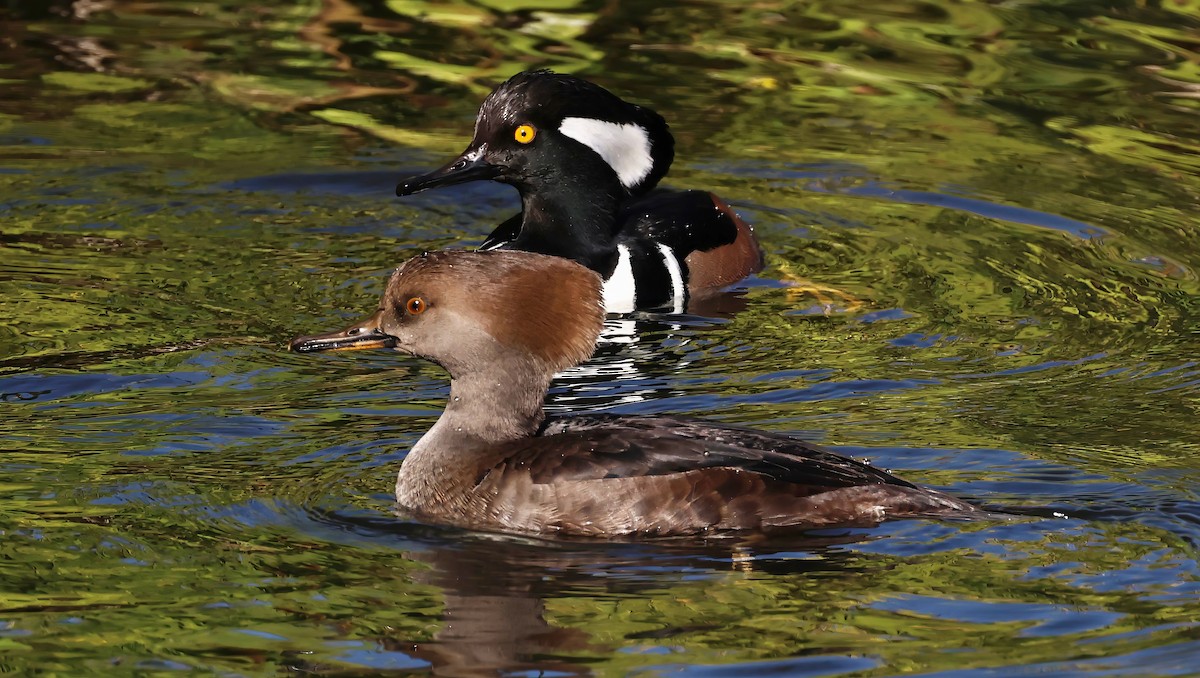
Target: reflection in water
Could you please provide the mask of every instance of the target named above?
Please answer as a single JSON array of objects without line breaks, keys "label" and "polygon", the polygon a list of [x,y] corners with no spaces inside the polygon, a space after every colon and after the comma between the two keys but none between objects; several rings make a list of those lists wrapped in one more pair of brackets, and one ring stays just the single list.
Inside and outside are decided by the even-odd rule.
[{"label": "reflection in water", "polygon": [[646,315],[639,319],[628,317],[611,317],[607,319],[593,358],[583,364],[567,370],[555,379],[555,389],[547,405],[547,412],[565,414],[641,402],[662,394],[663,378],[677,371],[686,369],[688,360],[682,355],[664,363],[658,351],[662,338],[682,328],[682,323],[671,317]]},{"label": "reflection in water", "polygon": [[[826,536],[774,537],[765,551],[760,538],[721,537],[708,540],[660,540],[643,543],[562,542],[422,527],[348,514],[313,515],[320,522],[347,526],[376,538],[426,541],[426,547],[408,549],[406,556],[426,566],[412,575],[416,583],[438,587],[442,600],[439,625],[430,642],[415,642],[404,636],[377,638],[380,655],[396,652],[429,665],[435,675],[460,676],[506,674],[523,671],[551,672],[568,675],[590,675],[591,669],[579,660],[613,652],[613,644],[581,627],[564,626],[547,617],[546,599],[577,595],[615,600],[635,599],[664,587],[663,572],[685,573],[692,580],[770,576],[801,578],[820,573],[840,578],[860,577],[862,569],[849,552],[831,548],[869,540],[869,534],[848,531]],[[627,639],[648,646],[667,644],[672,637],[718,629],[716,621],[676,626],[667,618],[654,621],[652,628],[628,635]],[[301,662],[292,664],[292,670],[310,671],[322,668]]]}]

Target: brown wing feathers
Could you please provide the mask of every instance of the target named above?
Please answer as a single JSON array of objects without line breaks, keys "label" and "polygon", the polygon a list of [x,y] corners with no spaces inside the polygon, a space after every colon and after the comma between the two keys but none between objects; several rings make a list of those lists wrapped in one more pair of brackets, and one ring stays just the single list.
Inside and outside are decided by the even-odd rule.
[{"label": "brown wing feathers", "polygon": [[[910,487],[914,485],[873,467],[797,440],[734,427],[716,426],[671,417],[625,417],[592,415],[552,421],[545,429],[547,435],[539,436],[527,460],[534,482],[548,482],[557,478],[586,479],[664,475],[696,469],[733,468],[761,475],[765,478],[811,488],[810,493],[835,488],[866,484],[885,484]],[[567,450],[588,449],[587,453],[554,455],[535,452],[548,445]]]}]

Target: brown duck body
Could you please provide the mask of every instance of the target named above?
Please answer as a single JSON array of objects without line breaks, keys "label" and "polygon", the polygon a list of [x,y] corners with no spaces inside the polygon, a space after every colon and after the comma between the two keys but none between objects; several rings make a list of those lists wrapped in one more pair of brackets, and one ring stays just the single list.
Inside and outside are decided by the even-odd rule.
[{"label": "brown duck body", "polygon": [[893,517],[967,517],[983,515],[976,507],[941,492],[921,488],[868,465],[795,439],[749,430],[671,417],[630,417],[593,415],[550,420],[538,436],[462,451],[475,461],[467,467],[439,464],[434,476],[419,462],[402,467],[397,484],[397,501],[409,511],[435,521],[473,528],[488,527],[510,531],[594,537],[621,535],[666,536],[718,531],[796,529],[852,525],[872,525]]},{"label": "brown duck body", "polygon": [[590,415],[546,420],[542,404],[553,374],[590,356],[603,322],[599,276],[562,258],[519,252],[436,252],[409,261],[393,275],[377,314],[343,331],[296,339],[291,346],[298,351],[386,346],[427,358],[445,367],[451,374],[450,399],[442,416],[410,451],[397,476],[396,497],[403,509],[433,521],[477,529],[593,537],[678,535],[730,530],[763,530],[873,524],[889,518],[918,517],[973,518],[987,514],[947,494],[917,486],[868,465],[788,437],[747,429],[669,417]]}]

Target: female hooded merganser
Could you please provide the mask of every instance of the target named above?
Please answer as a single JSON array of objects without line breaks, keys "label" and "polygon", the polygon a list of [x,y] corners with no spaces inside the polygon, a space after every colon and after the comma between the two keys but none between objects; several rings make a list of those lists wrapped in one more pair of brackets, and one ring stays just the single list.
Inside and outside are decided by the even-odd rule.
[{"label": "female hooded merganser", "polygon": [[542,408],[553,375],[590,357],[604,320],[600,277],[567,259],[514,251],[474,252],[448,251],[423,254],[402,265],[391,277],[376,314],[339,332],[296,338],[290,346],[295,352],[388,347],[435,362],[451,374],[450,399],[438,421],[410,450],[399,471],[395,493],[401,508],[431,521],[478,529],[594,537],[677,535],[726,530],[764,530],[876,523],[888,518],[915,517],[974,518],[989,514],[949,495],[919,487],[870,466],[801,441],[765,432],[669,417],[589,415],[547,419]]},{"label": "female hooded merganser", "polygon": [[626,102],[601,87],[576,77],[538,70],[515,75],[486,97],[477,116],[473,140],[462,154],[438,170],[406,180],[397,187],[397,195],[410,195],[430,188],[489,178],[518,188],[523,212],[500,224],[479,249],[515,249],[566,257],[593,269],[604,277],[604,304],[608,312],[659,309],[683,312],[689,296],[709,295],[762,269],[762,255],[752,228],[718,197],[706,191],[660,191],[647,195],[666,173],[674,157],[674,140],[664,119],[652,110]]}]

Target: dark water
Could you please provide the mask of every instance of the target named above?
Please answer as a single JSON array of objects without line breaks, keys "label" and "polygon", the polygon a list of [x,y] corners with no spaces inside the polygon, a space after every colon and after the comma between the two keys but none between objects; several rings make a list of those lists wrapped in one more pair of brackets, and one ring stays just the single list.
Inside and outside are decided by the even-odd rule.
[{"label": "dark water", "polygon": [[[1200,263],[1200,6],[1193,2],[908,2],[610,3],[555,0],[452,2],[337,0],[268,3],[9,0],[0,10],[0,671],[147,675],[190,670],[224,675],[416,673],[534,675],[1193,675],[1200,672],[1200,306],[1196,270]],[[387,270],[418,250],[475,243],[516,206],[509,188],[481,184],[395,200],[394,182],[463,148],[479,101],[495,82],[532,65],[580,73],[666,115],[680,143],[669,185],[716,189],[758,227],[770,265],[715,317],[647,317],[623,323],[589,364],[558,381],[552,406],[697,415],[800,435],[982,503],[1027,509],[1029,518],[1007,523],[899,522],[778,539],[572,545],[496,537],[407,522],[392,515],[390,490],[403,453],[434,420],[447,390],[438,369],[388,352],[299,357],[283,350],[290,336],[334,328],[373,306]]]}]

